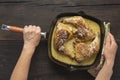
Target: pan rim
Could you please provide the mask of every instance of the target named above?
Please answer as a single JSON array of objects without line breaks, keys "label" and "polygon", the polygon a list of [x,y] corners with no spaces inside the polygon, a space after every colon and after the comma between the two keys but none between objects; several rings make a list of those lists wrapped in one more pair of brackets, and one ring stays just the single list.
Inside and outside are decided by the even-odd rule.
[{"label": "pan rim", "polygon": [[[105,34],[105,30],[104,25],[102,20],[101,22],[101,20],[94,17],[86,14],[83,12],[77,12],[79,13],[72,12],[68,12],[66,13],[62,13],[58,14],[54,20],[53,21],[51,25],[50,34],[49,33],[48,44],[48,53],[49,57],[52,61],[53,62],[57,64],[66,68],[71,71],[76,70],[81,70],[86,69],[84,70],[89,69],[95,67],[99,64],[101,56],[103,45],[104,38]],[[101,34],[100,32],[101,37],[100,44],[100,48],[95,60],[91,65],[82,66],[80,65],[71,65],[58,61],[52,57],[52,53],[51,48],[52,43],[51,43],[53,31],[56,23],[59,18],[63,17],[67,17],[68,16],[83,16],[81,17],[89,19],[95,22],[99,25],[100,29]]]}]

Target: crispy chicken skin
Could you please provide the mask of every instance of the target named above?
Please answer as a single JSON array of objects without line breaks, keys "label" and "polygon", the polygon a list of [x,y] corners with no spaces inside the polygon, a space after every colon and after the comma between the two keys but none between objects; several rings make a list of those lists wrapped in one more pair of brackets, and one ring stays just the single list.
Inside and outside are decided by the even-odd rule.
[{"label": "crispy chicken skin", "polygon": [[88,46],[84,43],[80,43],[76,45],[75,46],[75,52],[76,50],[75,56],[75,60],[79,62],[80,62],[85,59],[85,55],[83,54],[88,54],[89,53]]},{"label": "crispy chicken skin", "polygon": [[57,25],[57,29],[55,35],[55,41],[54,39],[55,43],[55,47],[58,51],[62,52],[67,55],[71,58],[74,58],[75,54],[74,56],[74,53],[70,53],[70,51],[69,50],[65,48],[64,43],[68,41],[70,38],[71,40],[72,34],[72,29],[68,26],[64,24],[60,23]]},{"label": "crispy chicken skin", "polygon": [[[99,42],[98,44],[99,40],[99,36],[95,36],[97,37],[92,41],[93,42],[89,44],[81,43],[77,43],[75,46],[74,44],[75,48],[75,52],[76,50],[75,56],[75,60],[79,62],[81,62],[81,61],[86,59],[90,57],[94,54],[96,54],[99,49]],[[81,57],[82,55],[82,59]]]},{"label": "crispy chicken skin", "polygon": [[63,19],[62,22],[65,23],[74,25],[77,29],[76,34],[77,38],[78,38],[83,41],[86,41],[94,39],[95,35],[93,31],[89,28],[88,27],[85,23],[85,21],[82,17],[74,16],[75,17],[71,17]]},{"label": "crispy chicken skin", "polygon": [[[78,16],[72,16],[74,17],[70,17],[62,18],[59,22],[58,24],[57,22],[56,28],[57,26],[55,33],[54,41],[54,45],[57,51],[61,52],[71,58],[77,60],[75,61],[80,62],[90,57],[94,54],[96,54],[99,49],[99,37],[98,35],[94,35],[96,34],[91,30],[93,29],[88,28],[90,27],[85,24],[85,20],[82,17]],[[71,40],[72,39],[74,39],[73,43],[72,41],[71,44],[70,42]],[[88,41],[90,42],[91,40],[91,43],[87,44],[86,42]],[[69,46],[71,47],[68,47],[66,46],[69,44],[70,43],[70,44]],[[70,25],[74,26],[75,27],[70,27]],[[69,43],[66,43],[68,42],[69,42]]]}]

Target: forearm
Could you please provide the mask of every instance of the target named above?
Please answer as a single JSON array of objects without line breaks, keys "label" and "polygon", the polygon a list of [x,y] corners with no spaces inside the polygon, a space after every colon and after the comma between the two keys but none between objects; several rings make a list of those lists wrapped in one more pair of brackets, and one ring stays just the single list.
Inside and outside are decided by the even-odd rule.
[{"label": "forearm", "polygon": [[111,76],[112,76],[113,70],[114,61],[110,61],[112,62],[105,62],[102,69],[100,71],[97,76],[95,80],[110,80]]},{"label": "forearm", "polygon": [[29,70],[31,59],[34,52],[35,48],[32,48],[32,49],[29,47],[24,46],[21,54],[19,59],[18,60],[18,61],[15,67],[11,76],[10,80],[27,80],[27,78]]},{"label": "forearm", "polygon": [[109,33],[106,39],[106,43],[104,53],[105,58],[105,62],[102,69],[101,69],[96,78],[96,80],[110,80],[111,76],[112,76],[114,63],[115,58],[117,49],[118,47],[114,37],[111,33]]}]

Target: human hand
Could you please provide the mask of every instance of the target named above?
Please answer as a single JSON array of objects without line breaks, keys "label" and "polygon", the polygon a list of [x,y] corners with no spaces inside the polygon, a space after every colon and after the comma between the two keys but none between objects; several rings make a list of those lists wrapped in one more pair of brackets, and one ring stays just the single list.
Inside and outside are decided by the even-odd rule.
[{"label": "human hand", "polygon": [[105,50],[104,52],[105,60],[106,63],[112,63],[113,64],[115,59],[116,53],[118,47],[113,35],[110,33],[108,33],[106,41]]},{"label": "human hand", "polygon": [[28,47],[34,48],[39,44],[41,37],[40,32],[41,34],[41,28],[39,26],[35,26],[29,25],[30,26],[25,26],[24,29],[23,34],[24,38],[23,36],[24,40],[24,46],[28,48],[30,48]]}]

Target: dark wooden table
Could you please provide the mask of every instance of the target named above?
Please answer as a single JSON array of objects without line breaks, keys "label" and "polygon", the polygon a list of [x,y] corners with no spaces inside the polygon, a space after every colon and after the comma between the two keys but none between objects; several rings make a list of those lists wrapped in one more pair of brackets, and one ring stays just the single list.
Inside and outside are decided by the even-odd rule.
[{"label": "dark wooden table", "polygon": [[[98,18],[102,20],[102,21],[111,22],[111,31],[114,36],[119,46],[120,44],[120,0],[0,0],[0,25],[2,24],[6,24],[19,26],[23,27],[25,25],[29,25],[29,24],[41,26],[42,30],[48,32],[50,28],[50,25],[52,21],[59,13],[68,12],[76,12],[83,11],[90,15],[91,15]],[[29,75],[29,79],[27,80],[94,80],[94,78],[85,71],[80,71],[70,72],[62,69],[58,66],[52,63],[48,57],[47,45],[47,41],[41,41],[40,44],[36,50],[35,54],[32,59]],[[0,80],[9,80],[12,71],[16,63],[22,49],[23,42],[21,33],[16,33],[4,31],[0,30]],[[111,80],[119,80],[120,78],[120,62],[119,64],[120,58],[120,48],[118,48],[114,69],[114,73]]]}]

